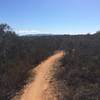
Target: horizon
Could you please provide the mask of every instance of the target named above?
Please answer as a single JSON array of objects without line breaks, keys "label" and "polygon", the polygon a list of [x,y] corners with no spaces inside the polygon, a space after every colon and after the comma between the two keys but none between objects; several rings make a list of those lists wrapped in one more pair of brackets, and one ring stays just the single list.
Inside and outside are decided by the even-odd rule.
[{"label": "horizon", "polygon": [[46,33],[59,34],[81,34],[94,33],[99,30],[100,30],[100,22],[99,17],[100,19],[100,12],[99,14],[100,9],[100,5],[99,7],[100,1],[98,0],[83,0],[85,1],[79,0],[39,0],[14,0],[2,0],[0,4],[0,22],[6,23],[10,25],[13,29],[14,30],[20,34],[22,34],[26,35],[32,33],[32,34],[39,33],[43,33],[48,34]]},{"label": "horizon", "polygon": [[16,33],[17,34],[21,36],[26,35],[82,35],[91,34],[91,35],[96,33],[97,31],[96,32],[86,33],[54,33],[46,32],[42,32],[31,30],[20,30],[18,31],[19,30],[15,31]]}]

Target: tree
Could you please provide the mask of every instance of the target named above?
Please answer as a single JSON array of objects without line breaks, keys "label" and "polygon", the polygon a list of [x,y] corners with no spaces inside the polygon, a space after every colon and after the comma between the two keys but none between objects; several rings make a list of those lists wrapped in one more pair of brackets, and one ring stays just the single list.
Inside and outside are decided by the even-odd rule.
[{"label": "tree", "polygon": [[10,26],[6,24],[0,24],[0,33],[1,31],[4,32],[11,31],[12,30]]},{"label": "tree", "polygon": [[0,37],[5,36],[5,35],[8,36],[16,36],[16,34],[11,27],[7,24],[0,24]]}]

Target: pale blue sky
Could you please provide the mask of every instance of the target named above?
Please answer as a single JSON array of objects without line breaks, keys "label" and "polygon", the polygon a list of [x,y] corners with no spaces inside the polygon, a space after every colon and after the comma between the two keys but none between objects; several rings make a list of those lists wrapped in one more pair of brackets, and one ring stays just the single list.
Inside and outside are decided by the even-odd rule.
[{"label": "pale blue sky", "polygon": [[23,31],[34,31],[39,32],[56,33],[82,33],[86,32],[86,33],[90,32],[94,32],[100,30],[100,0],[0,0],[0,22],[6,22],[16,30]]}]

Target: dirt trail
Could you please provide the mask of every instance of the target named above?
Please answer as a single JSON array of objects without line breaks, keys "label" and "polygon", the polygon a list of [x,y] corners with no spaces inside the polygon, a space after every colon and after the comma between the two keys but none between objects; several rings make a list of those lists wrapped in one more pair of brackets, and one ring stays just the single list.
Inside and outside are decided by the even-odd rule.
[{"label": "dirt trail", "polygon": [[[34,81],[33,81],[28,85],[24,88],[23,93],[20,97],[20,100],[59,100],[57,98],[58,93],[57,95],[57,89],[58,87],[56,85],[56,80],[53,78],[55,77],[53,77],[57,70],[57,66],[60,66],[60,60],[64,57],[65,53],[62,51],[56,53],[55,54],[44,61],[39,65],[38,65],[34,71],[33,69],[33,73],[35,70],[36,75]],[[19,100],[17,97],[12,100]]]}]

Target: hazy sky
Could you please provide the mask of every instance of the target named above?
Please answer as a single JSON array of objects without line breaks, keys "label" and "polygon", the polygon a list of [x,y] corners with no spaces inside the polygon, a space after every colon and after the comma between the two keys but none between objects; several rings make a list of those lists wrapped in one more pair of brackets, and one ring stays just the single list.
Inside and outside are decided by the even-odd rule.
[{"label": "hazy sky", "polygon": [[98,30],[100,30],[100,0],[0,0],[0,22],[6,22],[16,30],[25,31],[29,31],[33,32],[34,31],[39,32],[58,33],[75,33],[94,32]]}]

